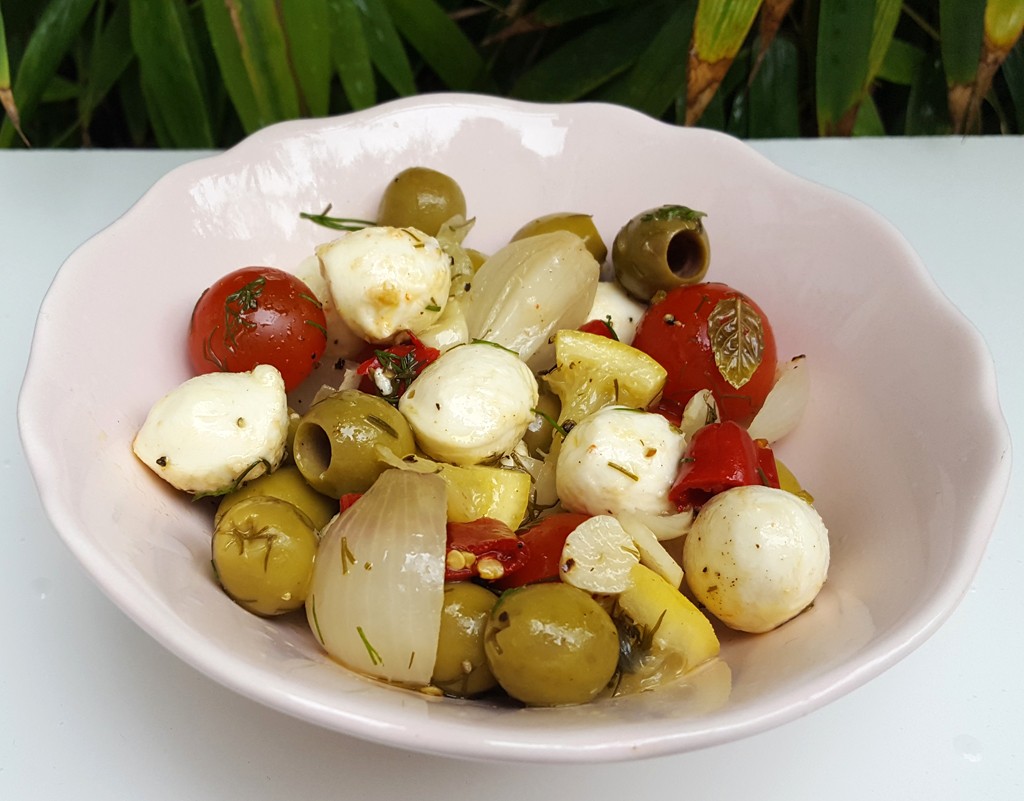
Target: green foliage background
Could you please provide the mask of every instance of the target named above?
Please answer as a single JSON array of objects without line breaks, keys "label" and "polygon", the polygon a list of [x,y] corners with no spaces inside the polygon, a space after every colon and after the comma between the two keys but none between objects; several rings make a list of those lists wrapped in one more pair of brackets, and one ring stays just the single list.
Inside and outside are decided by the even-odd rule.
[{"label": "green foliage background", "polygon": [[339,114],[397,97],[437,91],[467,91],[545,102],[592,100],[624,104],[674,124],[698,124],[749,138],[848,135],[1024,134],[1024,0],[491,0],[472,2],[453,0],[0,0],[0,98],[6,111],[0,130],[0,147],[226,147],[267,124],[297,117]]}]

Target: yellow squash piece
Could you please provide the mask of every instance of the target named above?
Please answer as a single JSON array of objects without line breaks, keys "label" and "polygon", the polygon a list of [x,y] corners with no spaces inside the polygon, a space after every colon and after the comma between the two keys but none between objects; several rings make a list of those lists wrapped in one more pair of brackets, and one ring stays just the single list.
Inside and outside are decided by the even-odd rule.
[{"label": "yellow squash piece", "polygon": [[526,515],[531,489],[530,475],[522,470],[481,465],[459,466],[434,461],[422,456],[411,456],[401,459],[385,449],[381,449],[382,459],[391,466],[413,472],[438,474],[444,481],[447,487],[447,517],[449,522],[469,522],[486,516],[506,523],[512,531],[517,530]]},{"label": "yellow squash piece", "polygon": [[677,669],[676,675],[682,675],[717,656],[720,649],[719,641],[708,618],[687,598],[656,573],[638,563],[631,569],[632,586],[618,596],[618,606],[634,623],[649,635],[651,656],[661,663],[673,663]]},{"label": "yellow squash piece", "polygon": [[613,339],[576,330],[565,329],[557,332],[554,339],[557,366],[544,378],[561,401],[561,410],[558,421],[560,425],[569,420],[578,422],[591,413],[611,404],[635,408],[646,408],[662,391],[667,375],[665,369],[648,355],[637,349]]}]

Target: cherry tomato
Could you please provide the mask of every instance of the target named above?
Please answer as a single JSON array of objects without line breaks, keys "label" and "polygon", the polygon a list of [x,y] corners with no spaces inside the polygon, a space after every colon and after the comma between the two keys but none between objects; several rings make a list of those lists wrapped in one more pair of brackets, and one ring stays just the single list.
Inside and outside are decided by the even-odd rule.
[{"label": "cherry tomato", "polygon": [[651,305],[641,320],[632,345],[658,361],[669,372],[659,410],[676,419],[693,394],[704,389],[711,390],[717,403],[720,419],[733,421],[745,427],[753,420],[774,383],[777,364],[776,344],[771,326],[765,314],[748,296],[723,283],[702,283],[675,288]]},{"label": "cherry tomato", "polygon": [[273,365],[281,372],[287,391],[291,391],[307,378],[326,350],[326,320],[322,307],[306,284],[293,275],[274,268],[253,266],[236,270],[217,281],[200,296],[193,310],[189,326],[188,347],[191,364],[198,375],[217,371],[245,372],[260,364]]},{"label": "cherry tomato", "polygon": [[493,583],[493,587],[504,590],[536,582],[557,579],[559,575],[561,555],[567,536],[589,517],[585,514],[573,513],[559,513],[546,518],[536,525],[519,532],[521,541],[526,545],[528,556],[526,563],[513,573]]}]

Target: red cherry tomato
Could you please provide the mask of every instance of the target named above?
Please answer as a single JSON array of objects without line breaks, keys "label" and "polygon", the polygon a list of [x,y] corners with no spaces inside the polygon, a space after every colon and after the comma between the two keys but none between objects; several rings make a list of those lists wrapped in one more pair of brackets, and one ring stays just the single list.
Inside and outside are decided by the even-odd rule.
[{"label": "red cherry tomato", "polygon": [[271,267],[245,267],[224,276],[202,294],[194,307],[189,325],[188,348],[191,364],[198,375],[217,371],[245,372],[260,364],[273,365],[281,372],[287,391],[295,389],[311,372],[322,357],[326,348],[326,320],[322,307],[306,284],[291,274]]},{"label": "red cherry tomato", "polygon": [[667,370],[668,375],[659,411],[677,419],[685,405],[697,391],[711,389],[717,403],[720,419],[734,421],[745,427],[753,420],[774,383],[777,361],[776,344],[771,326],[765,314],[748,296],[723,283],[703,283],[674,288],[661,300],[651,305],[641,320],[632,345],[651,356]]},{"label": "red cherry tomato", "polygon": [[519,532],[520,540],[525,544],[528,551],[528,560],[517,571],[493,583],[494,588],[505,590],[531,583],[559,578],[559,568],[561,556],[565,541],[570,533],[590,516],[577,513],[559,513],[546,518],[536,525]]}]

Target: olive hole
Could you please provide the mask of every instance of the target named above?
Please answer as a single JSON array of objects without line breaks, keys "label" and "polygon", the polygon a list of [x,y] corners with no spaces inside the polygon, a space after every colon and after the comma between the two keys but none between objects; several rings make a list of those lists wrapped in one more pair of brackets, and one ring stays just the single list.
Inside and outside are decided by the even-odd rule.
[{"label": "olive hole", "polygon": [[331,464],[332,456],[331,440],[327,432],[320,426],[313,423],[306,423],[300,427],[296,434],[296,451],[301,451],[304,467],[311,474],[323,474]]},{"label": "olive hole", "polygon": [[689,231],[680,231],[670,239],[666,252],[667,265],[673,274],[683,280],[692,279],[701,275],[705,268],[706,254],[704,244],[699,236]]}]

